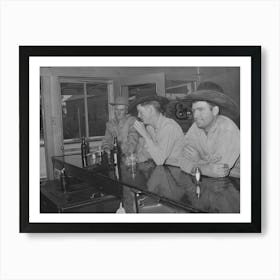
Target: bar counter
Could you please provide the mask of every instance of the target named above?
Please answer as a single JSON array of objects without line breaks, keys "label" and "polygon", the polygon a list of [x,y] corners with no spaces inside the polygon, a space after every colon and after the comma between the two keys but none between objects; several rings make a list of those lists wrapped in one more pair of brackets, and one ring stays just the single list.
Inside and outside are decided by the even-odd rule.
[{"label": "bar counter", "polygon": [[[211,178],[202,176],[199,184],[200,192],[198,196],[197,185],[193,176],[180,170],[180,168],[166,165],[162,166],[157,166],[151,161],[136,164],[136,166],[127,166],[122,160],[119,169],[119,174],[116,174],[115,170],[103,164],[93,164],[87,167],[83,168],[80,154],[72,154],[74,155],[56,156],[52,158],[54,170],[54,175],[64,167],[69,178],[74,178],[86,183],[86,188],[82,183],[79,191],[91,194],[96,190],[102,194],[102,196],[111,198],[115,197],[118,202],[122,201],[126,213],[160,213],[164,212],[175,213],[240,213],[240,180],[237,178],[225,177],[227,178]],[[60,192],[61,198],[73,191],[70,184],[64,195],[59,189],[59,186],[56,187],[56,194]],[[44,195],[48,192],[47,188],[44,188]],[[87,191],[90,187],[94,191]],[[116,211],[116,206],[112,212]]]}]

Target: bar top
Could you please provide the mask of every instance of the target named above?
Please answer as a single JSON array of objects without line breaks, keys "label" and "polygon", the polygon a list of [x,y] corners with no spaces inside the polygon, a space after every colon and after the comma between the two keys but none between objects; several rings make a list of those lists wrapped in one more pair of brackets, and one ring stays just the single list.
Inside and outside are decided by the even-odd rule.
[{"label": "bar top", "polygon": [[86,168],[82,168],[81,155],[68,155],[63,157],[53,157],[53,162],[63,163],[67,171],[67,166],[74,166],[79,168],[85,173],[94,175],[96,178],[100,177],[105,184],[114,186],[114,183],[123,187],[124,198],[130,192],[136,193],[140,192],[164,202],[170,203],[183,209],[187,209],[192,212],[225,213],[240,213],[240,179],[228,177],[224,178],[213,178],[202,176],[198,185],[193,176],[184,172],[180,168],[166,165],[162,166],[156,166],[152,161],[136,164],[136,166],[127,166],[122,160],[119,170],[119,179],[113,170],[103,165],[93,165]]}]

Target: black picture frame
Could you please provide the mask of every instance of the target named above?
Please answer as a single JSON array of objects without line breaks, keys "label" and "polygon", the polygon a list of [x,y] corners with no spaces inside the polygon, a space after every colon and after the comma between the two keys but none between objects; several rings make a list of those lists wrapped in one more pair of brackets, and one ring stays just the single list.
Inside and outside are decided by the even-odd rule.
[{"label": "black picture frame", "polygon": [[[19,99],[20,105],[19,109],[20,123],[20,215],[20,232],[24,233],[55,232],[69,233],[74,232],[111,233],[210,233],[214,232],[225,233],[257,233],[261,232],[261,46],[19,46]],[[184,56],[245,56],[251,58],[251,152],[251,223],[32,223],[29,219],[29,104],[29,82],[29,59],[34,56],[106,56]]]}]

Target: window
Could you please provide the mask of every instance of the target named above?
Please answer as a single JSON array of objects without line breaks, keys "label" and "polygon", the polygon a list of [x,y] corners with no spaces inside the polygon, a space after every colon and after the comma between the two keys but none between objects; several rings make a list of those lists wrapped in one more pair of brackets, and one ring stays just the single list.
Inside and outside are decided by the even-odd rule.
[{"label": "window", "polygon": [[108,121],[108,87],[107,83],[93,82],[60,82],[61,90],[61,98],[64,140],[79,139],[84,136],[89,137],[103,136],[105,133],[106,122]]}]

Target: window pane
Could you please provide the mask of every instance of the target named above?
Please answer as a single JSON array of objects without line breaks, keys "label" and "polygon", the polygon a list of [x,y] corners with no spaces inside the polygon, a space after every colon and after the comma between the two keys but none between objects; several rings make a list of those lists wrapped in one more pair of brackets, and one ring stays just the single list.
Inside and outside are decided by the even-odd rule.
[{"label": "window pane", "polygon": [[80,138],[85,135],[85,121],[84,98],[84,91],[82,83],[61,83],[61,93],[63,128],[63,133],[64,139],[73,139]]},{"label": "window pane", "polygon": [[87,83],[87,98],[88,112],[89,132],[89,136],[103,136],[105,133],[106,123],[108,120],[108,89],[107,84],[101,83]]}]

